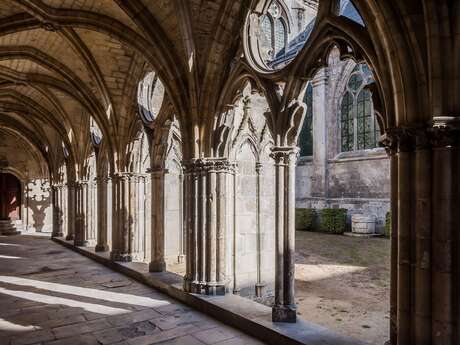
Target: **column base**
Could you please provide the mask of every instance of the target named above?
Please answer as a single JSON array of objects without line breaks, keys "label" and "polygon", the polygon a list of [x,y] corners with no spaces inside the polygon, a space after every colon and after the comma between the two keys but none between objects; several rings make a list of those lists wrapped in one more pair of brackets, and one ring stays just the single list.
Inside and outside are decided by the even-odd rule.
[{"label": "column base", "polygon": [[193,281],[191,284],[191,292],[197,294],[201,294],[202,292],[202,285],[201,283],[197,281]]},{"label": "column base", "polygon": [[255,286],[255,293],[256,297],[262,297],[264,295],[265,291],[266,284],[264,283],[257,283]]},{"label": "column base", "polygon": [[234,288],[232,292],[234,295],[238,295],[239,296],[241,292],[240,288]]},{"label": "column base", "polygon": [[94,241],[88,240],[77,240],[79,241],[74,241],[74,245],[76,246],[83,247],[94,247]]},{"label": "column base", "polygon": [[272,321],[274,322],[295,323],[296,323],[296,306],[294,305],[275,305],[272,309]]},{"label": "column base", "polygon": [[61,232],[53,234],[52,233],[52,237],[62,237],[65,235]]},{"label": "column base", "polygon": [[110,253],[110,258],[112,261],[125,262],[130,262],[132,261],[132,257],[131,254],[122,253],[114,251],[113,251],[111,252]]},{"label": "column base", "polygon": [[217,296],[222,296],[226,294],[226,288],[225,284],[217,283],[207,283],[204,288],[205,292],[206,295]]},{"label": "column base", "polygon": [[192,292],[192,280],[191,280],[188,278],[184,277],[183,286],[184,291],[190,293]]},{"label": "column base", "polygon": [[149,265],[149,271],[152,272],[165,272],[166,270],[166,262],[164,261],[151,261]]},{"label": "column base", "polygon": [[65,240],[69,241],[74,240],[74,235],[72,234],[68,234],[65,239]]},{"label": "column base", "polygon": [[107,245],[102,244],[98,244],[97,246],[96,244],[95,251],[98,252],[105,252],[109,250],[109,246]]}]

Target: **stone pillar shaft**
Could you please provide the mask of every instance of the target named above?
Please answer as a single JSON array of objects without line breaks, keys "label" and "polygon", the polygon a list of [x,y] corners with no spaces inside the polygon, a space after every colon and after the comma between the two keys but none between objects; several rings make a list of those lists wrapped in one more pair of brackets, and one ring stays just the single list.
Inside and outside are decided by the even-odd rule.
[{"label": "stone pillar shaft", "polygon": [[257,176],[256,187],[256,208],[257,216],[256,214],[257,230],[257,265],[257,282],[255,288],[255,293],[257,297],[263,297],[265,284],[262,279],[262,274],[261,270],[262,266],[262,252],[261,216],[261,200],[262,172],[263,174],[262,164],[258,162],[256,165],[256,172]]},{"label": "stone pillar shaft", "polygon": [[52,185],[51,188],[52,195],[53,215],[53,229],[52,236],[55,237],[60,237],[59,234],[59,197],[58,186],[56,185]]},{"label": "stone pillar shaft", "polygon": [[76,199],[75,186],[76,188],[75,182],[71,182],[67,184],[67,209],[68,213],[67,218],[68,234],[67,232],[66,240],[74,240],[75,236],[76,220]]},{"label": "stone pillar shaft", "polygon": [[112,225],[112,249],[110,255],[112,260],[117,261],[122,261],[126,262],[134,260],[143,260],[142,256],[139,252],[143,249],[136,245],[139,236],[136,212],[137,212],[136,204],[139,178],[136,174],[128,173],[117,173],[112,178],[112,198],[113,202]]},{"label": "stone pillar shaft", "polygon": [[95,239],[93,235],[93,230],[91,227],[91,197],[90,182],[81,180],[76,184],[77,200],[77,224],[75,238],[75,246],[83,246],[90,247],[95,245]]},{"label": "stone pillar shaft", "polygon": [[432,196],[431,192],[432,160],[432,155],[426,136],[419,136],[416,143],[415,160],[415,254],[415,272],[414,283],[418,290],[415,296],[415,305],[414,309],[415,327],[414,326],[416,344],[427,345],[431,343],[430,337],[431,331],[431,305],[430,300],[432,291],[431,288],[431,276],[432,272],[430,262],[432,256],[431,243],[432,239],[431,234],[431,220]]},{"label": "stone pillar shaft", "polygon": [[296,147],[273,147],[272,153],[275,163],[276,222],[276,230],[275,287],[275,304],[272,310],[272,320],[275,322],[288,322],[292,323],[296,322],[295,287],[295,166],[299,149]]},{"label": "stone pillar shaft", "polygon": [[152,272],[161,272],[166,270],[165,253],[165,178],[166,170],[161,168],[151,172],[152,177],[151,184],[152,206],[152,215],[151,258],[149,269]]},{"label": "stone pillar shaft", "polygon": [[[457,344],[460,339],[455,339],[456,328],[460,320],[454,318],[454,308],[458,293],[455,289],[455,282],[458,277],[458,269],[454,260],[456,253],[459,249],[453,247],[455,237],[454,233],[459,230],[453,228],[454,197],[453,192],[454,188],[453,163],[453,147],[446,143],[437,143],[433,153],[433,207],[432,219],[434,227],[431,240],[432,256],[432,288],[431,295],[435,302],[431,307],[431,322],[433,338],[432,344],[452,345]],[[456,205],[457,212],[460,208]]]},{"label": "stone pillar shaft", "polygon": [[97,182],[97,219],[97,242],[95,250],[98,252],[104,252],[109,250],[108,243],[107,213],[107,198],[108,182],[107,178],[103,177],[98,177]]},{"label": "stone pillar shaft", "polygon": [[329,124],[327,123],[328,119],[327,112],[328,112],[327,101],[328,78],[326,74],[326,70],[322,68],[312,81],[313,93],[313,115],[313,157],[315,169],[314,173],[312,177],[311,195],[315,197],[319,197],[328,198],[327,182],[328,172],[327,166],[328,164],[327,150],[328,140],[327,140]]},{"label": "stone pillar shaft", "polygon": [[459,340],[460,302],[458,298],[460,257],[459,251],[460,239],[456,226],[458,222],[454,216],[460,211],[458,174],[460,170],[459,144],[460,132],[459,121],[446,118],[447,124],[435,122],[433,127],[429,126],[397,129],[389,131],[398,145],[398,154],[391,157],[393,186],[392,197],[392,219],[396,219],[397,227],[393,221],[392,237],[391,298],[391,328],[390,339],[392,345],[421,344],[457,345]]}]

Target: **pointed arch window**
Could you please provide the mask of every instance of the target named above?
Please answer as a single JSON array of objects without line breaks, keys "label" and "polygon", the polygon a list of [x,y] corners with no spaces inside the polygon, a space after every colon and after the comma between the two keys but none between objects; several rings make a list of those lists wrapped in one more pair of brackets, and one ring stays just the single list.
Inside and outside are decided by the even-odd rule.
[{"label": "pointed arch window", "polygon": [[378,147],[379,129],[373,109],[371,92],[364,88],[373,81],[372,73],[366,64],[359,64],[354,69],[348,81],[346,89],[342,98],[340,111],[341,137],[341,148],[342,152],[346,152],[358,150],[372,149]]},{"label": "pointed arch window", "polygon": [[313,156],[313,88],[311,83],[309,83],[306,90],[304,101],[306,105],[307,109],[305,118],[304,123],[299,137],[300,157],[309,156]]}]

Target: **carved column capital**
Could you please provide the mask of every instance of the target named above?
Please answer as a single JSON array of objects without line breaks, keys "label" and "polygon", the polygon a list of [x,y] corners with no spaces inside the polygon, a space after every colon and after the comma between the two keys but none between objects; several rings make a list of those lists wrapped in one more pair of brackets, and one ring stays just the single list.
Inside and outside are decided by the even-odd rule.
[{"label": "carved column capital", "polygon": [[438,148],[445,148],[454,146],[456,147],[460,146],[460,117],[435,117],[433,123],[433,127],[431,130],[431,139],[433,147]]},{"label": "carved column capital", "polygon": [[201,158],[199,159],[195,159],[188,161],[183,162],[184,173],[205,173],[209,172],[224,173],[234,173],[236,164],[228,159],[226,158]]},{"label": "carved column capital", "polygon": [[271,157],[275,160],[275,164],[287,164],[285,165],[291,164],[297,162],[299,155],[300,149],[297,147],[287,146],[289,147],[273,147],[270,156]]}]

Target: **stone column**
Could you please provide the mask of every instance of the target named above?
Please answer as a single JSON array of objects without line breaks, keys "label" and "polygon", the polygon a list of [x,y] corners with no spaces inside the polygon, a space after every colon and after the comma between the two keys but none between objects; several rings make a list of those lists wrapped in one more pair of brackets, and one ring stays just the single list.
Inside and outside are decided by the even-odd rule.
[{"label": "stone column", "polygon": [[232,201],[233,205],[232,212],[233,217],[232,222],[232,239],[233,243],[232,254],[233,283],[233,294],[239,295],[241,290],[240,288],[238,274],[239,268],[237,256],[238,249],[237,234],[237,190],[237,186],[238,166],[235,166],[234,173],[232,177]]},{"label": "stone column", "polygon": [[61,213],[62,217],[62,227],[63,237],[68,235],[68,192],[67,185],[63,184],[61,189],[62,207]]},{"label": "stone column", "polygon": [[275,304],[272,310],[272,318],[273,322],[283,322],[296,323],[295,288],[295,185],[295,167],[299,151],[297,147],[274,147],[272,150],[272,156],[275,161],[275,165],[276,223],[276,247],[275,270]]},{"label": "stone column", "polygon": [[[445,344],[450,345],[457,344],[459,339],[460,303],[458,298],[460,257],[459,252],[460,242],[455,215],[460,212],[458,174],[460,170],[459,143],[460,133],[459,122],[449,118],[437,118],[433,126],[416,126],[412,128],[394,129],[392,134],[398,145],[398,154],[392,160],[392,184],[396,192],[392,190],[392,201],[397,198],[397,206],[392,205],[392,216],[397,222],[397,226],[392,228],[391,307],[391,345],[416,344]],[[395,158],[397,163],[397,169],[393,167]],[[397,244],[393,242],[397,236]]]},{"label": "stone column", "polygon": [[73,241],[75,237],[76,219],[76,195],[75,190],[76,186],[75,182],[68,182],[67,185],[67,224],[68,230],[66,240]]},{"label": "stone column", "polygon": [[197,201],[198,191],[198,177],[199,171],[197,171],[197,166],[194,160],[189,162],[184,162],[184,192],[185,208],[184,212],[185,224],[186,252],[186,273],[184,277],[184,291],[189,292],[193,292],[195,287],[198,283],[197,276],[197,226],[198,222],[197,218],[198,210],[197,206],[198,200]]},{"label": "stone column", "polygon": [[381,142],[382,146],[384,146],[389,157],[390,161],[391,198],[391,232],[390,236],[391,244],[390,282],[391,286],[390,293],[390,344],[397,344],[397,292],[398,252],[398,230],[397,226],[398,197],[398,168],[397,145],[397,139],[393,136],[385,134]]},{"label": "stone column", "polygon": [[82,190],[81,185],[79,181],[76,181],[74,185],[75,191],[75,229],[74,244],[75,246],[79,246],[81,245],[83,241],[84,235],[83,236],[84,231],[82,223],[82,208],[83,210],[82,203]]},{"label": "stone column", "polygon": [[226,203],[227,175],[233,170],[233,165],[226,159],[211,158],[194,160],[186,163],[186,179],[187,183],[186,190],[189,194],[188,201],[186,229],[187,239],[187,271],[184,285],[185,291],[212,295],[222,295],[226,293],[227,284],[226,269],[226,245],[225,241],[227,220],[226,219]]},{"label": "stone column", "polygon": [[[328,79],[326,69],[321,69],[312,81],[313,93],[313,156],[314,172],[312,177],[311,192],[311,196],[316,197],[327,197],[327,164],[328,140],[327,140],[329,124],[328,123],[330,120],[328,116],[327,99],[327,85]],[[331,127],[335,129],[337,127],[333,126]]]},{"label": "stone column", "polygon": [[90,226],[90,189],[89,182],[85,180],[81,180],[76,183],[76,198],[77,206],[76,227],[75,240],[74,242],[75,246],[80,246],[89,247],[94,246],[94,238],[92,238]]},{"label": "stone column", "polygon": [[64,187],[61,183],[58,187],[58,191],[59,213],[58,224],[59,226],[58,231],[58,235],[59,237],[63,237],[65,232],[64,231],[64,218],[65,202]]},{"label": "stone column", "polygon": [[151,186],[152,208],[152,219],[151,223],[152,225],[151,248],[151,260],[149,266],[150,272],[162,272],[166,270],[165,253],[165,209],[166,211],[165,202],[165,175],[167,171],[165,168],[151,169]]},{"label": "stone column", "polygon": [[112,178],[112,201],[113,205],[112,222],[112,250],[110,254],[111,259],[115,261],[129,262],[135,260],[141,260],[141,254],[135,240],[139,237],[138,231],[136,209],[136,202],[139,178],[136,174],[128,173],[116,173]]},{"label": "stone column", "polygon": [[62,227],[62,221],[61,223],[62,217],[61,215],[62,211],[61,188],[61,186],[56,184],[51,186],[53,205],[53,228],[52,237],[61,237],[63,236]]},{"label": "stone column", "polygon": [[109,250],[107,239],[108,232],[107,223],[107,182],[107,178],[101,176],[97,178],[97,215],[98,213],[97,222],[97,243],[94,251],[100,252],[104,252]]},{"label": "stone column", "polygon": [[186,243],[184,229],[184,197],[183,199],[184,193],[184,178],[183,174],[179,174],[179,186],[180,184],[179,193],[179,214],[180,218],[179,222],[180,232],[180,236],[179,240],[180,242],[178,259],[178,263],[183,263],[185,260],[186,248],[185,250]]},{"label": "stone column", "polygon": [[97,185],[96,178],[88,182],[88,200],[87,211],[88,209],[87,216],[87,232],[86,239],[89,247],[95,247],[97,243],[97,228],[98,216],[97,193]]},{"label": "stone column", "polygon": [[[429,330],[432,336],[432,342],[424,341],[419,344],[434,344],[451,345],[459,343],[458,335],[460,324],[460,317],[458,313],[459,297],[459,260],[458,233],[459,229],[454,227],[454,219],[459,217],[460,205],[454,203],[455,180],[460,179],[458,175],[454,177],[454,149],[458,144],[460,136],[460,122],[456,122],[457,131],[451,130],[449,124],[440,124],[433,130],[432,201],[432,217],[427,219],[432,221],[432,232],[429,240],[431,252],[431,289],[427,289],[421,286],[417,286],[419,295],[423,298],[427,299],[423,305],[425,313],[420,316],[431,317],[431,323],[423,322],[422,326],[430,326]],[[427,229],[425,227],[417,231]],[[419,335],[425,335],[427,331]]]},{"label": "stone column", "polygon": [[255,288],[255,293],[257,297],[262,297],[264,293],[264,289],[266,285],[264,281],[263,281],[261,269],[262,267],[262,245],[261,222],[261,185],[262,185],[261,181],[263,173],[263,167],[262,163],[258,162],[256,164],[257,182],[256,191],[257,225],[257,282]]},{"label": "stone column", "polygon": [[431,330],[431,295],[432,291],[431,284],[431,277],[432,273],[431,266],[429,262],[432,255],[432,228],[431,230],[432,218],[431,212],[432,206],[432,187],[431,183],[432,171],[432,154],[428,134],[423,130],[416,134],[414,159],[415,169],[414,177],[415,183],[414,189],[415,205],[415,217],[414,221],[415,229],[415,247],[414,251],[415,259],[414,285],[419,290],[415,293],[414,320],[415,344],[426,345],[431,344],[430,336]]}]

